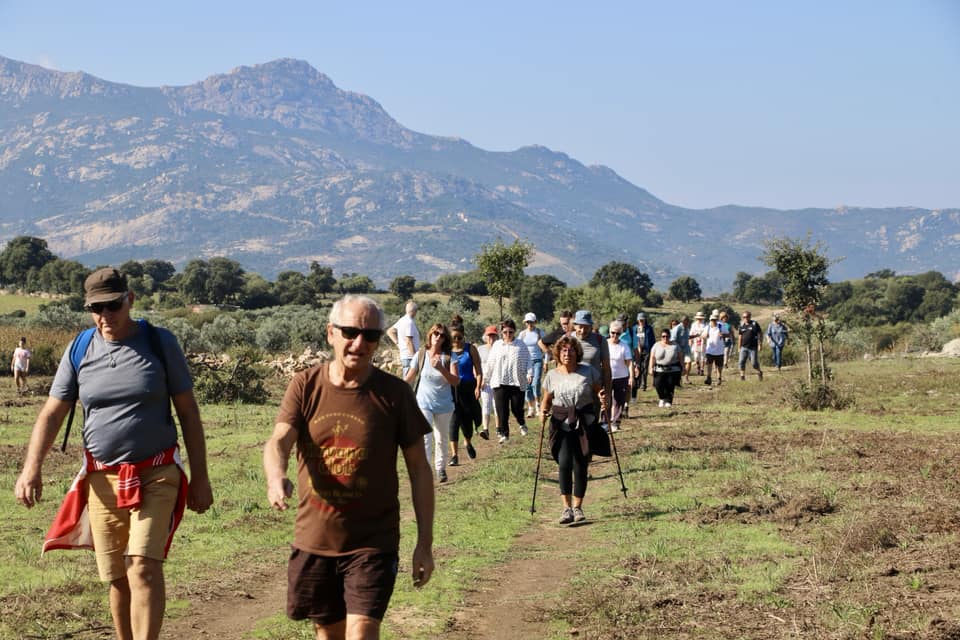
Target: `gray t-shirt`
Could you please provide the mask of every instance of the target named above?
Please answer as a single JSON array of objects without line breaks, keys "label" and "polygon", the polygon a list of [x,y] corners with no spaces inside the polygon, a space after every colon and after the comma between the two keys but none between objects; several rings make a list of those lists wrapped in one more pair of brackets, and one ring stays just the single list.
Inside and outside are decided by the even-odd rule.
[{"label": "gray t-shirt", "polygon": [[49,396],[72,403],[77,397],[77,380],[79,376],[79,397],[84,409],[83,443],[95,459],[107,465],[142,461],[177,443],[177,433],[169,405],[169,397],[192,389],[192,382],[186,360],[175,337],[166,329],[154,327],[164,351],[167,367],[166,373],[160,357],[154,353],[146,330],[139,327],[135,334],[120,342],[106,341],[97,330],[80,364],[79,375],[75,375],[69,356],[69,345],[64,353],[50,390]]},{"label": "gray t-shirt", "polygon": [[670,344],[665,345],[661,342],[657,342],[651,349],[651,353],[657,368],[664,371],[680,371],[680,357],[681,349],[680,345]]},{"label": "gray t-shirt", "polygon": [[582,408],[593,404],[593,386],[601,384],[601,373],[590,364],[580,363],[575,372],[565,374],[557,369],[553,369],[548,372],[543,383],[544,392],[553,393],[553,404],[562,407]]}]

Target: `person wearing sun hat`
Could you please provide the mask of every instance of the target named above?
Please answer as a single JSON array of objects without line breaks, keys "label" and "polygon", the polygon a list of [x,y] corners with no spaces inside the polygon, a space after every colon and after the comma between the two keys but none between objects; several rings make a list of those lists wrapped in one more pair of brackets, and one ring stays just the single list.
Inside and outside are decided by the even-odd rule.
[{"label": "person wearing sun hat", "polygon": [[480,399],[482,419],[481,429],[478,431],[478,435],[485,440],[489,440],[489,429],[495,418],[495,412],[493,398],[493,392],[488,381],[488,375],[485,368],[492,345],[498,340],[498,331],[496,325],[490,325],[485,328],[482,338],[482,344],[476,346],[483,370]]},{"label": "person wearing sun hat", "polygon": [[715,367],[716,369],[718,381],[718,386],[722,384],[722,378],[724,355],[724,343],[725,333],[719,322],[720,316],[719,310],[714,309],[709,318],[709,324],[705,334],[704,343],[705,341],[706,374],[705,385],[712,385],[712,372]]},{"label": "person wearing sun hat", "polygon": [[694,317],[694,321],[689,328],[689,342],[692,350],[693,360],[696,367],[697,375],[703,375],[704,371],[704,356],[705,334],[707,327],[705,320],[705,314],[701,311],[697,311]]},{"label": "person wearing sun hat", "polygon": [[[163,563],[185,507],[203,514],[213,501],[207,470],[204,433],[186,360],[174,336],[165,329],[131,319],[134,294],[128,290],[126,278],[117,269],[105,268],[93,272],[85,281],[85,305],[95,323],[76,364],[72,345],[65,349],[47,399],[35,423],[22,472],[14,492],[19,503],[32,508],[42,494],[41,466],[64,420],[78,399],[83,405],[83,463],[45,539],[44,549],[93,548],[101,581],[109,583],[110,608],[117,637],[158,638],[165,608]],[[177,430],[170,408],[171,401],[178,417],[188,455],[191,476],[188,484],[179,454]]]}]

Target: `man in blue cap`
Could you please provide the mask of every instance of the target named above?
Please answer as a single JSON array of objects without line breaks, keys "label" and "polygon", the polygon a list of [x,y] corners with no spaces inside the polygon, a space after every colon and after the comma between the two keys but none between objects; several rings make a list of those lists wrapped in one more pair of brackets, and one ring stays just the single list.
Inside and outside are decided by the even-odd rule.
[{"label": "man in blue cap", "polygon": [[[611,397],[612,389],[612,379],[608,346],[606,341],[593,331],[592,313],[588,310],[581,309],[576,312],[574,319],[574,332],[583,349],[583,355],[582,362],[590,365],[597,369],[601,374],[603,389],[607,398]],[[594,401],[597,411],[597,415],[600,415],[600,404],[598,396]]]}]

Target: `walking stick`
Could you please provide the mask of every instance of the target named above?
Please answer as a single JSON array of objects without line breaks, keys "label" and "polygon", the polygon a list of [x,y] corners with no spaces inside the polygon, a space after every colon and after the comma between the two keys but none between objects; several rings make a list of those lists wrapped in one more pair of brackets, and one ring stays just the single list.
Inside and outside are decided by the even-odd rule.
[{"label": "walking stick", "polygon": [[625,485],[624,479],[619,459],[614,436],[614,431],[612,425],[610,425],[608,431],[612,449],[616,463],[619,477],[621,484],[621,490],[625,498],[627,498],[627,489]]},{"label": "walking stick", "polygon": [[536,512],[535,505],[538,481],[541,464],[542,452],[542,447],[546,422],[549,418],[549,414],[543,414],[541,421],[541,427],[538,450],[537,462],[534,482],[533,495],[530,511],[531,515]]}]

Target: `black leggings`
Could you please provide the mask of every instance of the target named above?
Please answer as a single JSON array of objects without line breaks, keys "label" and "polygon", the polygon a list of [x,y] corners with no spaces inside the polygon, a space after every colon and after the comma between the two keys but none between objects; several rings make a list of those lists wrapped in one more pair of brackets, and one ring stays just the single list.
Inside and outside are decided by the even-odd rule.
[{"label": "black leggings", "polygon": [[525,400],[524,391],[517,386],[503,385],[493,389],[494,401],[498,424],[497,433],[503,436],[509,436],[508,413],[512,412],[519,426],[525,426],[524,406]]},{"label": "black leggings", "polygon": [[458,442],[460,432],[462,431],[465,440],[469,441],[473,435],[475,424],[478,428],[482,423],[481,405],[475,396],[476,380],[461,380],[459,385],[453,389],[455,402],[454,410],[449,429],[450,441],[454,443]]},{"label": "black leggings", "polygon": [[582,500],[586,492],[588,459],[583,453],[579,436],[580,431],[560,431],[556,434],[559,441],[559,449],[557,455],[557,460],[559,468],[559,486],[561,495],[572,495]]}]

